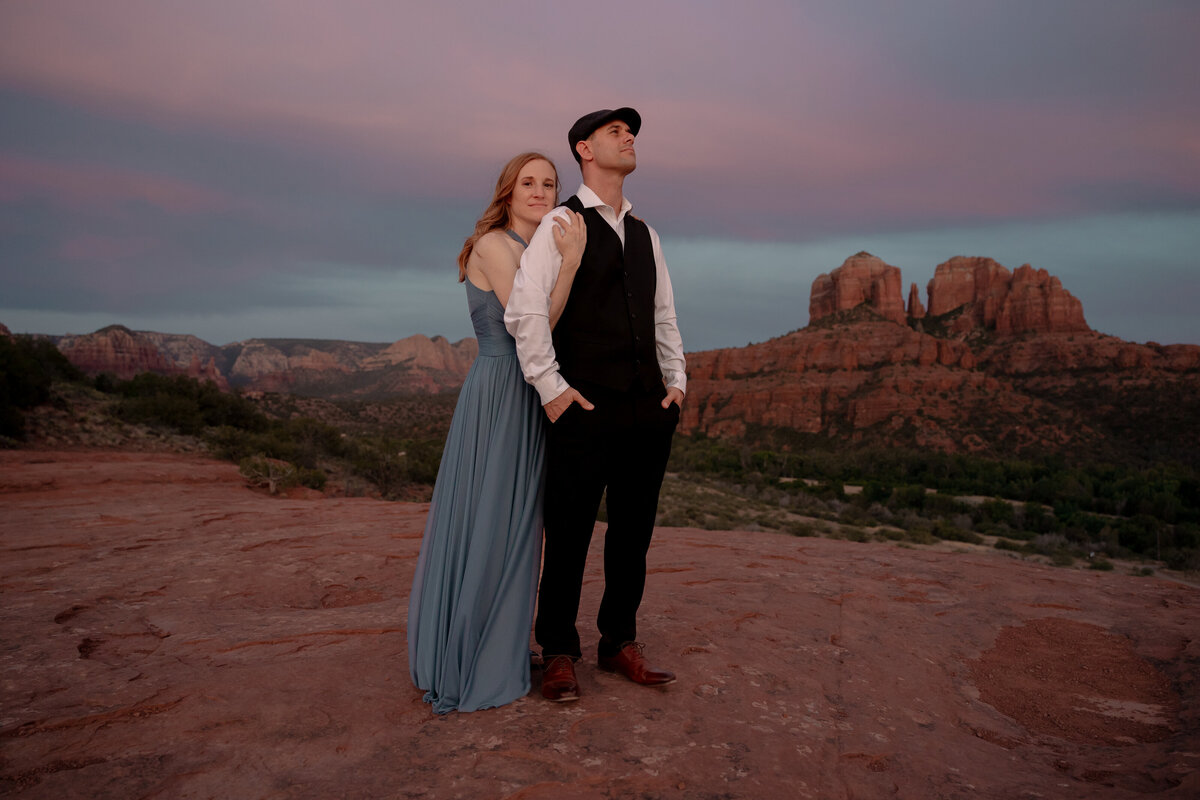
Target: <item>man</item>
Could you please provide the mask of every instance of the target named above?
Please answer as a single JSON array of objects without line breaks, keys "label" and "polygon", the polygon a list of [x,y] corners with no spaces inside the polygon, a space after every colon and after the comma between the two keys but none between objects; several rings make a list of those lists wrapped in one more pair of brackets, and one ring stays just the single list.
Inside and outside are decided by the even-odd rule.
[{"label": "man", "polygon": [[664,685],[675,681],[673,673],[649,667],[637,640],[636,617],[644,590],[647,550],[651,539],[661,485],[686,386],[685,364],[669,277],[657,232],[629,213],[632,206],[623,196],[623,179],[637,167],[634,140],[641,127],[641,116],[631,108],[595,111],[579,119],[569,130],[569,144],[582,172],[583,184],[564,206],[584,215],[588,241],[567,303],[552,333],[548,320],[549,296],[562,262],[553,238],[554,220],[563,207],[546,215],[523,255],[505,313],[506,327],[514,335],[525,378],[539,393],[548,418],[545,541],[535,634],[543,653],[543,696],[557,702],[577,700],[580,692],[573,665],[582,655],[576,623],[586,557],[601,497],[607,489],[608,528],[604,545],[605,587],[597,622],[601,637],[598,647],[599,666],[643,685]]}]

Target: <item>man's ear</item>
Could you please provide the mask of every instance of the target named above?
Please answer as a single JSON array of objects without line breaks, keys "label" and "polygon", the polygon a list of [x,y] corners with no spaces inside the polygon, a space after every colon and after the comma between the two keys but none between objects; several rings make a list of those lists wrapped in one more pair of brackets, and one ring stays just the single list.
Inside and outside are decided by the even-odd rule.
[{"label": "man's ear", "polygon": [[582,140],[577,142],[575,148],[582,161],[589,161],[594,159],[588,140]]}]

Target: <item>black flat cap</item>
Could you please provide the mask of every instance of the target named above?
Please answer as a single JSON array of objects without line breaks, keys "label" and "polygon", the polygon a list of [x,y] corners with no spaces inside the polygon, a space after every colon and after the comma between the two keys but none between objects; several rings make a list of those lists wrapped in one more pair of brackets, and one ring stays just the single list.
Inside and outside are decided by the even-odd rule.
[{"label": "black flat cap", "polygon": [[619,120],[626,123],[634,136],[638,135],[641,125],[641,117],[637,111],[628,107],[613,110],[605,109],[592,112],[580,118],[574,123],[569,132],[569,146],[576,161],[581,163],[581,158],[576,149],[577,143],[586,139],[596,130],[606,124],[615,120]]}]

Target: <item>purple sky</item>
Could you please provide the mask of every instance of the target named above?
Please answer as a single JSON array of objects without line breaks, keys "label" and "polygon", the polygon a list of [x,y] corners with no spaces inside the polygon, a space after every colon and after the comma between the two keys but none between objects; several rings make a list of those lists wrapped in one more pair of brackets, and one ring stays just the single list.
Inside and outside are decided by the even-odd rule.
[{"label": "purple sky", "polygon": [[273,336],[391,341],[417,332],[459,339],[471,333],[454,260],[507,157],[536,148],[557,160],[568,193],[579,183],[564,135],[576,116],[596,108],[632,105],[643,114],[638,170],[626,183],[627,195],[663,237],[688,350],[742,345],[804,326],[811,281],[861,249],[879,255],[924,289],[937,264],[957,254],[991,256],[1012,269],[1029,262],[1061,277],[1095,329],[1135,341],[1200,342],[1200,5],[1192,0],[1097,3],[1092,0],[952,0],[779,2],[612,2],[594,5],[542,2],[406,4],[382,0],[165,3],[158,0],[42,0],[0,3],[0,318],[14,331],[79,334],[110,324],[197,335],[213,343]]}]

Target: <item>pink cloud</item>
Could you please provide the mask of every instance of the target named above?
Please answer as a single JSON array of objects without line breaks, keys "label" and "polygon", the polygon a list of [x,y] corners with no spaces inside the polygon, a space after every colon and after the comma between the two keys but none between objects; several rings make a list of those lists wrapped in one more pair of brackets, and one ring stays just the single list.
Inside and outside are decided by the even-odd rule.
[{"label": "pink cloud", "polygon": [[[569,188],[577,179],[563,133],[578,112],[619,103],[638,106],[647,122],[639,149],[646,172],[667,176],[680,203],[715,209],[729,202],[750,214],[784,205],[798,216],[814,210],[857,222],[1072,214],[1086,205],[1071,187],[1152,179],[1187,192],[1200,188],[1200,163],[1195,134],[1200,115],[1185,103],[1129,110],[1129,105],[1076,105],[1060,96],[995,93],[982,100],[953,90],[910,63],[915,39],[840,6],[757,0],[737,13],[719,7],[613,2],[604,14],[519,1],[503,6],[417,5],[373,1],[333,4],[310,0],[184,4],[112,0],[103,4],[8,4],[0,73],[8,82],[175,126],[294,145],[318,158],[327,153],[350,172],[348,185],[431,198],[461,198],[467,190],[483,195],[495,168],[516,151],[540,148],[557,161]],[[203,203],[200,195],[174,194],[161,185],[158,202]],[[563,68],[570,63],[599,65],[589,73]],[[953,38],[935,42],[957,54]],[[605,44],[621,41],[619,57]],[[978,12],[952,15],[961,23]]]},{"label": "pink cloud", "polygon": [[0,202],[14,202],[26,196],[48,197],[68,207],[78,209],[112,209],[123,203],[143,202],[174,214],[199,213],[230,208],[234,202],[216,192],[166,177],[104,166],[69,164],[24,158],[0,157]]}]

